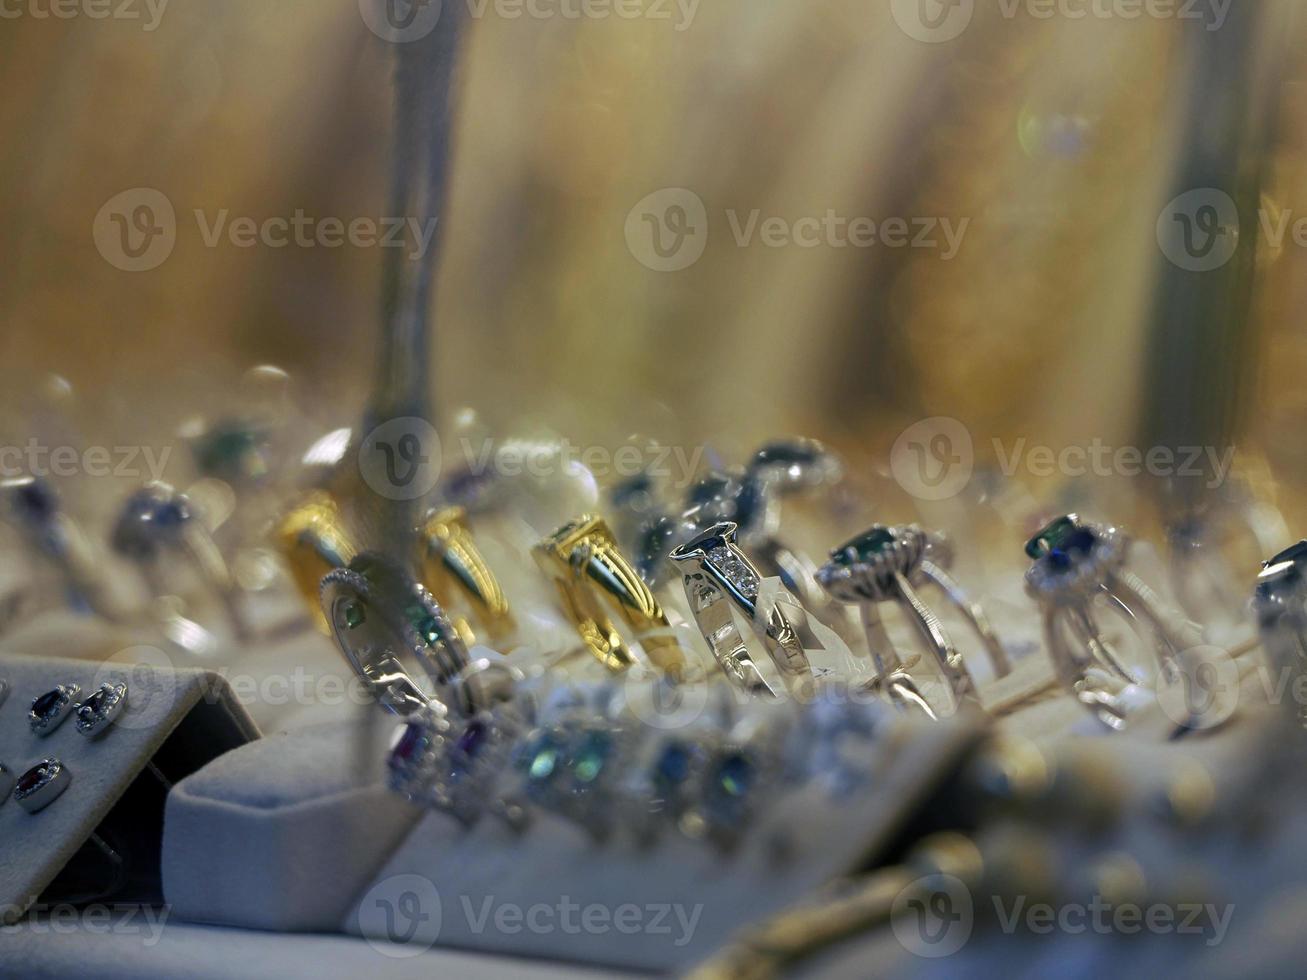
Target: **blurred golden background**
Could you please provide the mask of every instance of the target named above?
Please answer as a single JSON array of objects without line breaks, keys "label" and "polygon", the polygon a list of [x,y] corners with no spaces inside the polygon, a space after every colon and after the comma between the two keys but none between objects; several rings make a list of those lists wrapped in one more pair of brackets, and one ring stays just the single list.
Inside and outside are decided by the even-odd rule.
[{"label": "blurred golden background", "polygon": [[[1051,445],[1134,444],[1152,437],[1157,394],[1219,408],[1202,431],[1237,446],[1236,470],[1300,521],[1307,462],[1307,341],[1301,328],[1307,249],[1267,234],[1241,213],[1240,252],[1218,301],[1202,303],[1221,325],[1190,328],[1156,236],[1159,217],[1203,140],[1233,147],[1232,180],[1255,190],[1264,214],[1293,214],[1307,198],[1303,103],[1302,24],[1291,3],[1266,0],[1248,38],[1170,17],[1036,17],[1040,5],[980,4],[960,36],[939,44],[909,36],[898,0],[718,0],[687,8],[645,0],[641,17],[504,17],[493,3],[472,20],[463,53],[453,182],[438,289],[434,370],[442,427],[467,405],[494,431],[545,425],[580,441],[617,442],[634,432],[736,454],[778,434],[807,433],[839,445],[856,467],[879,468],[903,427],[932,415],[962,420],[986,463],[992,439]],[[378,248],[208,247],[194,216],[379,218],[385,212],[393,117],[392,47],[369,30],[356,0],[172,0],[152,31],[141,20],[35,17],[43,0],[24,0],[0,26],[0,245],[6,428],[23,433],[47,372],[67,378],[82,424],[115,440],[162,438],[190,413],[223,411],[244,368],[273,362],[295,378],[294,396],[323,427],[355,420],[372,375],[381,261]],[[939,248],[738,245],[731,225],[754,212],[767,217],[947,218],[966,233],[954,256]],[[132,187],[161,190],[177,210],[177,247],[157,270],[123,273],[98,253],[91,226],[107,200]],[[702,259],[680,272],[653,272],[631,250],[625,232],[633,207],[662,188],[688,188],[704,202],[710,231]],[[1233,72],[1225,103],[1197,113],[1194,96],[1216,68]],[[1192,386],[1166,374],[1187,335],[1197,352]]]}]

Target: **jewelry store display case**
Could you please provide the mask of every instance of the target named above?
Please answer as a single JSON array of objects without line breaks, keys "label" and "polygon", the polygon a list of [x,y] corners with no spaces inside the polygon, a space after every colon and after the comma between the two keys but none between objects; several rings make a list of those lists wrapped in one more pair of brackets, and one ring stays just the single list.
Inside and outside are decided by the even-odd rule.
[{"label": "jewelry store display case", "polygon": [[0,976],[123,978],[684,976],[707,980],[1028,974],[1285,978],[1301,973],[1307,885],[1299,824],[1307,638],[1307,446],[1299,302],[1303,18],[1291,0],[1242,5],[811,0],[805,3],[389,0],[105,4],[21,2],[0,13],[0,322],[0,826]]}]

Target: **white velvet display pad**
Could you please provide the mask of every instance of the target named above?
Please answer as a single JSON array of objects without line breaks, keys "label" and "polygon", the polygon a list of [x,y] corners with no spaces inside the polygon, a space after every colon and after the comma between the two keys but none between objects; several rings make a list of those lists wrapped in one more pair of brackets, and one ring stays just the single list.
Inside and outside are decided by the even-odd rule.
[{"label": "white velvet display pad", "polygon": [[162,858],[164,896],[179,919],[276,931],[337,931],[342,916],[421,814],[382,786],[385,743],[395,723],[372,723],[385,717],[373,707],[364,722],[329,723],[269,736],[227,754],[173,788],[167,803]]},{"label": "white velvet display pad", "polygon": [[[422,896],[424,903],[414,942],[633,970],[680,971],[703,959],[743,925],[775,913],[831,879],[854,870],[891,839],[924,792],[937,783],[941,769],[956,764],[957,753],[972,737],[961,723],[916,725],[893,743],[875,780],[858,794],[834,800],[815,784],[762,814],[741,847],[729,855],[671,832],[644,851],[624,842],[598,843],[569,821],[540,813],[520,836],[496,820],[484,820],[468,831],[440,813],[428,814],[378,874],[342,926],[347,931],[379,939],[386,937],[405,892]],[[618,928],[619,915],[631,916]]]},{"label": "white velvet display pad", "polygon": [[[68,790],[43,810],[30,815],[11,799],[0,804],[0,903],[5,921],[10,921],[31,905],[84,843],[182,720],[204,699],[207,709],[225,712],[236,727],[253,739],[258,733],[217,676],[201,670],[152,670],[149,690],[139,690],[140,675],[125,663],[96,664],[83,661],[13,656],[0,654],[0,678],[9,683],[8,697],[0,709],[0,760],[17,775],[47,757],[62,761],[72,777]],[[79,734],[71,717],[45,738],[31,732],[26,715],[34,699],[61,684],[78,683],[85,697],[106,681],[128,682],[128,706],[105,736],[92,741]]]}]

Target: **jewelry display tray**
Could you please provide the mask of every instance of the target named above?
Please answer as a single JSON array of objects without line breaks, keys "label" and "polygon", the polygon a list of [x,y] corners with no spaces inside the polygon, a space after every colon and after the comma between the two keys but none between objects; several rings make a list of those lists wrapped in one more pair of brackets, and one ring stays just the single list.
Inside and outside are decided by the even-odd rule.
[{"label": "jewelry display tray", "polygon": [[[8,683],[7,697],[0,707],[0,760],[17,776],[45,758],[56,758],[66,766],[72,780],[61,795],[38,813],[28,813],[12,797],[0,805],[0,915],[6,924],[17,920],[35,904],[77,904],[89,901],[158,902],[162,894],[158,847],[163,833],[164,798],[169,786],[198,771],[219,755],[258,736],[257,730],[220,676],[203,670],[160,668],[3,654],[0,658],[0,678]],[[106,681],[128,683],[128,705],[104,734],[92,741],[79,733],[71,716],[47,736],[37,736],[28,725],[28,709],[34,699],[59,685],[78,684],[84,698]]]},{"label": "jewelry display tray", "polygon": [[[634,970],[675,971],[701,959],[741,926],[782,909],[835,877],[854,871],[885,852],[948,767],[955,766],[975,734],[956,724],[918,726],[893,742],[881,768],[867,787],[838,800],[817,789],[793,795],[759,816],[739,847],[728,853],[668,830],[656,844],[641,848],[619,834],[600,842],[569,821],[536,810],[520,834],[494,816],[467,828],[442,813],[420,811],[384,790],[380,745],[394,726],[365,720],[326,724],[268,737],[229,753],[173,789],[168,802],[163,853],[165,895],[176,920],[287,932],[338,932],[412,944],[415,954],[430,946]],[[564,925],[547,929],[496,925],[500,910],[587,909],[631,908],[663,917],[665,928],[637,930]],[[695,919],[690,931],[679,926],[677,912]]]}]

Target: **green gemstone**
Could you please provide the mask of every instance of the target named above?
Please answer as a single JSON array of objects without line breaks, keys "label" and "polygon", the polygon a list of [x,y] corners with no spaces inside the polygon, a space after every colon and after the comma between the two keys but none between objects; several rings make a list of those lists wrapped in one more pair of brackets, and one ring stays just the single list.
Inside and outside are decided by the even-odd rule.
[{"label": "green gemstone", "polygon": [[1067,515],[1058,518],[1048,524],[1029,540],[1025,549],[1027,556],[1037,560],[1052,551],[1064,551],[1071,547],[1083,533],[1076,515]]},{"label": "green gemstone", "polygon": [[578,781],[584,783],[593,782],[601,773],[607,760],[611,743],[606,733],[596,732],[588,735],[575,757],[572,767],[573,773]]},{"label": "green gemstone", "polygon": [[346,627],[351,630],[356,629],[366,621],[366,613],[362,603],[351,599],[343,607],[341,611],[342,619]]},{"label": "green gemstone", "polygon": [[557,748],[551,745],[539,750],[532,759],[528,771],[531,778],[537,780],[544,780],[549,778],[555,771],[559,757],[559,752]]},{"label": "green gemstone", "polygon": [[889,528],[876,527],[845,544],[835,554],[836,560],[867,562],[878,557],[893,547],[898,539]]}]

